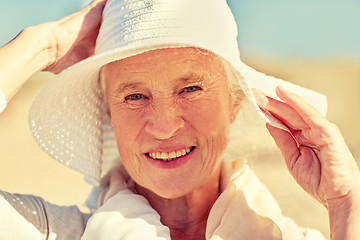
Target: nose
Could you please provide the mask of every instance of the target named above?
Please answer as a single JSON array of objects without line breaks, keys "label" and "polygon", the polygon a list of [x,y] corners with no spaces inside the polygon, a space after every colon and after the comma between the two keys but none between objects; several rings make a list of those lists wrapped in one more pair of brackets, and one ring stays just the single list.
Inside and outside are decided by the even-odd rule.
[{"label": "nose", "polygon": [[162,140],[168,139],[174,136],[180,129],[184,127],[184,120],[181,115],[181,112],[178,107],[173,104],[159,104],[148,112],[148,118],[147,122],[145,126],[145,131],[153,136],[155,139]]}]

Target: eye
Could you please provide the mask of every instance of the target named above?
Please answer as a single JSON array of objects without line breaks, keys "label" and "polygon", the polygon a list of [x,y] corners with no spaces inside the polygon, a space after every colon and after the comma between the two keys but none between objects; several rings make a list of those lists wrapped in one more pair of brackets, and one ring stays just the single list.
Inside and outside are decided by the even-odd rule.
[{"label": "eye", "polygon": [[127,96],[126,95],[125,100],[136,100],[145,99],[146,97],[144,95],[140,94],[132,94]]},{"label": "eye", "polygon": [[191,87],[187,87],[183,90],[186,92],[193,92],[203,89],[201,87],[197,86],[189,86]]}]

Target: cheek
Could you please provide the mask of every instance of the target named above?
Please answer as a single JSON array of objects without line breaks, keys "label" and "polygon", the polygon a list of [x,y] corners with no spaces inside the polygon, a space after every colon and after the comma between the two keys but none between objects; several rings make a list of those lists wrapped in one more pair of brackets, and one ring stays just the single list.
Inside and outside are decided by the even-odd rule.
[{"label": "cheek", "polygon": [[144,125],[143,118],[144,120],[144,115],[141,111],[137,110],[133,110],[125,109],[120,106],[113,105],[111,109],[111,119],[116,137],[117,140],[124,144],[131,142],[136,139]]},{"label": "cheek", "polygon": [[110,107],[111,119],[120,155],[124,163],[127,162],[132,162],[136,163],[138,158],[139,151],[139,147],[140,142],[138,141],[141,130],[144,126],[143,119],[143,114],[137,110],[133,110],[125,109],[119,104],[113,104],[112,105],[110,101]]},{"label": "cheek", "polygon": [[223,155],[227,145],[230,125],[230,117],[229,108],[226,101],[212,100],[207,99],[202,102],[198,102],[193,105],[188,105],[185,112],[186,118],[197,134],[200,148],[201,146],[202,170],[208,171],[212,171],[216,165],[218,165]]},{"label": "cheek", "polygon": [[126,110],[119,108],[112,108],[111,113],[111,119],[113,126],[119,153],[123,163],[129,174],[135,179],[140,179],[140,156],[138,151],[139,147],[138,141],[134,141],[139,138],[138,137],[142,127],[141,116],[140,116],[132,111]]},{"label": "cheek", "polygon": [[216,136],[222,133],[227,134],[230,123],[230,117],[229,108],[227,104],[221,100],[211,99],[203,99],[205,100],[198,101],[188,104],[183,107],[184,117],[194,128],[205,136]]}]

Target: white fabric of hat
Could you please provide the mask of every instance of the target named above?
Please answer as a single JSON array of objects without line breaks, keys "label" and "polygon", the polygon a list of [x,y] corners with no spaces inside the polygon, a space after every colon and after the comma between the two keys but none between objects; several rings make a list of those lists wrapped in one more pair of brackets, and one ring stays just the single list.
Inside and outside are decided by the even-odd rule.
[{"label": "white fabric of hat", "polygon": [[268,120],[256,105],[250,88],[255,87],[275,96],[274,90],[277,85],[281,85],[301,95],[312,103],[325,114],[326,110],[326,101],[325,97],[314,92],[275,78],[269,77],[252,69],[241,62],[237,42],[237,27],[232,13],[225,0],[108,0],[103,13],[103,20],[96,46],[95,55],[73,66],[56,76],[43,87],[34,100],[30,110],[29,119],[30,128],[33,135],[40,147],[57,160],[98,182],[101,178],[101,171],[102,161],[112,161],[119,158],[112,128],[109,117],[105,112],[102,105],[102,95],[98,81],[99,69],[107,63],[155,49],[181,47],[196,47],[210,51],[220,56],[231,64],[233,68],[246,97],[242,104],[243,107],[231,131],[231,136],[235,138],[242,136],[237,126],[249,124],[263,123]]}]

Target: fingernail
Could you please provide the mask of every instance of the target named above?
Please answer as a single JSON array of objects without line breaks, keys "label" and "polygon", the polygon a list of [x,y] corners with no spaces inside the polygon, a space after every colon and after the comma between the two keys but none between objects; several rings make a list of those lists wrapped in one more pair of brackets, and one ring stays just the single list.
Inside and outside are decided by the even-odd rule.
[{"label": "fingernail", "polygon": [[261,90],[253,88],[253,90],[252,88],[255,97],[256,103],[261,106],[265,106],[268,102],[268,100],[264,93]]},{"label": "fingernail", "polygon": [[289,91],[283,87],[281,86],[277,86],[275,90],[276,92],[276,94],[285,94],[289,93]]}]

